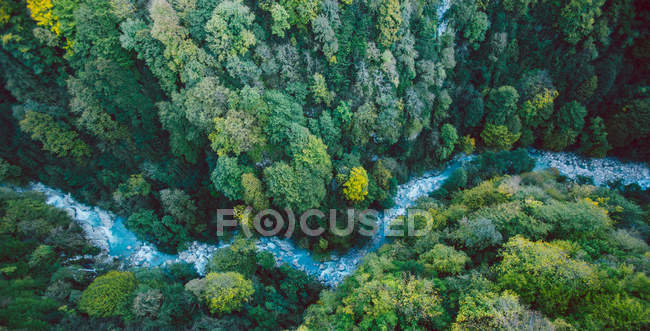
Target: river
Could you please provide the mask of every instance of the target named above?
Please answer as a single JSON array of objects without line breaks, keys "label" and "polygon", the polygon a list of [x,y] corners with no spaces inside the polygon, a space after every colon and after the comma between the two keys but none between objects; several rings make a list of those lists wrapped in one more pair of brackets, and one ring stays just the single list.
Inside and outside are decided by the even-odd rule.
[{"label": "river", "polygon": [[[194,264],[199,273],[203,273],[208,260],[215,250],[229,245],[229,243],[211,244],[196,242],[191,243],[187,249],[175,255],[166,254],[159,251],[152,245],[141,241],[125,227],[123,218],[96,207],[85,205],[77,201],[69,195],[39,183],[30,185],[29,189],[44,193],[48,204],[65,210],[80,224],[90,241],[109,255],[119,259],[124,267],[137,266],[154,266],[183,261]],[[330,260],[322,262],[314,258],[310,251],[299,247],[289,239],[278,237],[261,237],[257,243],[258,249],[271,252],[275,257],[278,264],[286,263],[315,277],[325,285],[335,286],[356,269],[365,255],[376,250],[386,242],[386,230],[389,222],[397,216],[405,214],[407,208],[413,205],[418,198],[427,196],[438,188],[454,169],[471,157],[466,156],[452,160],[442,171],[431,171],[398,186],[394,207],[384,212],[379,221],[379,232],[362,247],[349,250],[346,254],[332,256]],[[531,150],[530,154],[537,162],[536,170],[552,167],[557,169],[569,178],[580,176],[592,177],[596,185],[602,185],[612,180],[621,179],[625,184],[636,183],[643,188],[650,188],[650,171],[645,164],[622,162],[614,158],[596,159],[583,158],[571,153],[559,153]]]}]

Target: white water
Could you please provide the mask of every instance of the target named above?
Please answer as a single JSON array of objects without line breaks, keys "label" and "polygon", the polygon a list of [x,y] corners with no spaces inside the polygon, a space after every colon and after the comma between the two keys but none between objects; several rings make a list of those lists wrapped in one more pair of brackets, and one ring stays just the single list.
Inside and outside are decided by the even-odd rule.
[{"label": "white water", "polygon": [[[125,266],[152,266],[181,261],[194,264],[199,273],[203,273],[210,256],[218,249],[229,245],[229,243],[221,243],[216,245],[194,242],[185,250],[176,255],[165,254],[159,251],[152,245],[138,240],[136,236],[124,226],[124,219],[106,211],[80,203],[67,194],[39,183],[31,185],[30,189],[44,193],[48,204],[64,209],[81,225],[90,241],[109,255],[120,259]],[[376,234],[367,244],[360,248],[352,249],[345,255],[335,255],[327,262],[316,261],[310,252],[295,245],[291,240],[274,237],[262,237],[257,244],[258,249],[269,251],[275,256],[277,263],[286,263],[315,276],[326,285],[336,285],[359,265],[361,258],[380,247],[386,240],[386,233],[390,220],[405,213],[407,208],[419,198],[436,190],[460,162],[456,162],[440,172],[430,172],[399,186],[395,199],[395,206],[384,213],[379,221],[379,229]],[[439,22],[438,27],[438,37],[447,29],[448,21],[442,17],[450,6],[451,0],[442,0],[437,10]]]},{"label": "white water", "polygon": [[446,30],[448,25],[448,21],[446,19],[442,19],[444,15],[450,7],[451,3],[451,0],[442,0],[441,4],[440,5],[437,10],[438,20],[438,36],[441,36]]},{"label": "white water", "polygon": [[[159,251],[152,245],[138,240],[132,232],[125,228],[123,219],[96,207],[92,207],[79,203],[69,195],[39,183],[32,185],[30,189],[44,193],[48,204],[64,209],[81,225],[90,241],[109,255],[118,258],[126,266],[153,266],[182,261],[194,264],[199,273],[203,273],[210,256],[218,249],[229,245],[229,243],[211,244],[194,242],[185,250],[176,255],[165,254]],[[356,269],[364,256],[376,250],[386,242],[386,233],[392,219],[406,213],[406,209],[414,204],[416,200],[436,190],[459,164],[463,160],[457,160],[442,171],[432,171],[399,186],[395,198],[395,206],[383,214],[379,221],[379,230],[373,238],[361,248],[352,249],[346,254],[332,256],[331,260],[324,262],[317,261],[310,252],[295,245],[291,240],[274,237],[264,237],[258,240],[257,246],[259,250],[266,250],[274,255],[278,264],[286,263],[313,276],[326,285],[335,286]],[[647,166],[639,163],[622,163],[614,159],[584,159],[569,153],[530,152],[537,162],[536,170],[552,167],[571,178],[575,178],[579,175],[593,177],[596,184],[600,185],[616,179],[622,179],[624,184],[637,183],[643,188],[650,188],[650,173]],[[442,35],[447,28],[448,21],[441,19],[450,6],[451,0],[443,0],[437,12],[439,17],[438,36]]]},{"label": "white water", "polygon": [[[90,207],[75,200],[69,195],[39,183],[32,185],[30,189],[44,193],[48,204],[64,209],[81,225],[90,241],[108,254],[121,260],[125,266],[153,266],[182,261],[194,264],[199,273],[203,273],[206,264],[214,251],[230,243],[222,243],[214,245],[196,242],[192,243],[189,248],[176,255],[162,253],[153,246],[138,240],[132,232],[125,228],[123,219],[96,207]],[[427,196],[438,188],[455,168],[470,157],[465,157],[454,161],[442,171],[432,171],[398,186],[394,207],[386,211],[379,220],[379,230],[373,238],[362,247],[352,249],[344,255],[334,255],[329,261],[321,262],[314,258],[310,251],[300,248],[290,239],[275,237],[264,237],[258,240],[257,246],[259,250],[269,251],[274,255],[278,264],[286,263],[315,277],[325,285],[335,286],[356,269],[365,255],[376,250],[387,241],[386,233],[391,220],[397,216],[404,215],[407,208],[413,205],[417,199]],[[532,150],[530,155],[537,160],[536,171],[551,166],[572,179],[579,175],[594,177],[594,182],[600,185],[619,178],[626,184],[637,183],[643,188],[650,188],[650,171],[646,165],[639,163],[624,163],[611,158],[605,159],[585,159],[570,153],[557,153],[536,151]]]},{"label": "white water", "polygon": [[326,285],[335,286],[346,276],[353,272],[358,266],[364,256],[371,252],[375,251],[385,243],[391,220],[406,213],[407,208],[413,205],[416,200],[436,190],[451,173],[455,169],[471,157],[463,157],[454,161],[442,171],[432,171],[398,186],[394,202],[394,207],[383,212],[378,222],[378,231],[363,247],[352,249],[343,255],[333,255],[329,261],[323,262],[314,259],[310,251],[297,247],[292,241],[275,237],[262,237],[258,242],[258,249],[271,252],[279,263],[287,263],[314,276]]}]

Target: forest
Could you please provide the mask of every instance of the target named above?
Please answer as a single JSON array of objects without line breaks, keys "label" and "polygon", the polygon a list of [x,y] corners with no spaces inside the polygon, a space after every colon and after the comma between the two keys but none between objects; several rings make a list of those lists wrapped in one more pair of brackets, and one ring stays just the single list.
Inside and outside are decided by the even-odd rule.
[{"label": "forest", "polygon": [[[637,185],[596,186],[585,177],[574,181],[552,170],[536,171],[526,149],[566,151],[592,158],[613,157],[647,163],[650,159],[650,5],[639,0],[0,0],[0,329],[262,329],[334,330],[599,329],[642,330],[650,326],[648,232],[650,195]],[[399,238],[365,257],[360,267],[337,287],[328,288],[303,271],[276,263],[272,254],[256,250],[255,239],[229,232],[233,244],[214,253],[202,275],[189,264],[177,263],[151,268],[125,267],[93,246],[83,229],[66,212],[48,205],[42,193],[12,189],[38,182],[70,193],[76,199],[123,216],[128,229],[164,253],[175,254],[194,242],[218,243],[227,239],[217,236],[216,208],[233,208],[238,222],[248,222],[249,212],[272,208],[282,213],[335,210],[343,218],[346,209],[392,208],[398,186],[463,154],[476,157],[454,172],[439,189],[413,206],[428,212],[417,224],[433,229],[423,238]],[[342,236],[329,230],[315,237],[296,231],[290,239],[322,260],[367,243],[358,220],[351,234]],[[327,229],[327,219],[315,222]]]}]

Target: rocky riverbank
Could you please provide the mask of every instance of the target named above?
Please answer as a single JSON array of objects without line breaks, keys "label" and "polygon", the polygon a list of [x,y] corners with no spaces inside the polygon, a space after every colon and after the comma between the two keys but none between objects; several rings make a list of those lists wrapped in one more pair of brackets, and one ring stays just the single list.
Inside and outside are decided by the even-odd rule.
[{"label": "rocky riverbank", "polygon": [[[92,243],[101,249],[104,253],[120,260],[124,266],[152,266],[181,261],[194,264],[199,273],[203,273],[211,256],[217,249],[228,246],[228,242],[213,244],[193,242],[184,250],[175,255],[166,254],[159,251],[152,245],[141,241],[125,227],[123,219],[109,212],[80,203],[67,194],[39,183],[29,186],[31,190],[42,192],[47,198],[47,203],[67,211],[81,226]],[[272,253],[279,265],[285,263],[314,276],[325,285],[335,286],[356,269],[365,255],[376,250],[388,240],[386,234],[391,220],[406,213],[406,209],[414,204],[417,199],[428,195],[439,187],[455,168],[472,157],[462,157],[456,159],[441,171],[432,171],[398,186],[394,207],[383,212],[379,220],[379,229],[373,238],[361,247],[352,249],[343,255],[332,254],[330,261],[321,262],[309,251],[299,247],[289,239],[277,237],[263,237],[258,240],[256,248]],[[531,150],[529,154],[537,160],[537,170],[549,167],[557,168],[562,174],[574,179],[578,176],[592,177],[596,185],[602,185],[612,180],[620,179],[626,184],[637,183],[644,188],[650,188],[650,169],[642,163],[626,163],[612,158],[600,159],[586,159],[570,153],[559,153]]]},{"label": "rocky riverbank", "polygon": [[609,182],[619,180],[624,184],[629,184],[636,183],[644,189],[650,188],[650,169],[647,164],[639,162],[623,162],[615,158],[586,158],[573,153],[565,152],[551,152],[547,151],[531,150],[530,155],[535,158],[537,163],[536,170],[547,168],[556,168],[561,173],[571,179],[576,179],[579,175],[593,179],[595,185],[605,185]]}]

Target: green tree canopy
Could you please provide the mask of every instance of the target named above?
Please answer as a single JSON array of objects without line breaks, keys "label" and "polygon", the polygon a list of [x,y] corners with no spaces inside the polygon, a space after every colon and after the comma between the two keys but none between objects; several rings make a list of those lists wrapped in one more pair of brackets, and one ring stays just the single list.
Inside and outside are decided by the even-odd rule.
[{"label": "green tree canopy", "polygon": [[79,304],[80,310],[93,317],[108,317],[127,314],[128,306],[131,293],[136,289],[137,282],[132,272],[127,272],[111,271],[106,274],[95,279],[83,292]]}]

